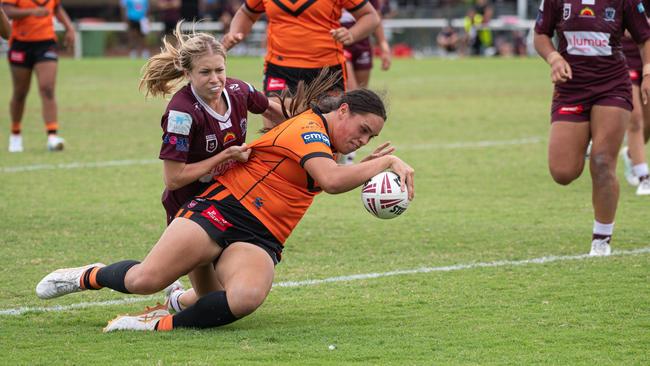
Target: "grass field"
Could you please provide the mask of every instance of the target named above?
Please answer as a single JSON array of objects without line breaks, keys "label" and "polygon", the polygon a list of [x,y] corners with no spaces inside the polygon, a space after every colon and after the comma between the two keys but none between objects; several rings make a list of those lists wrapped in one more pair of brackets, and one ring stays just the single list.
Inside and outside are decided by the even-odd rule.
[{"label": "grass field", "polygon": [[[106,290],[43,301],[35,297],[34,285],[52,269],[89,263],[143,258],[164,229],[164,214],[159,199],[162,190],[159,122],[165,100],[147,100],[136,90],[141,62],[121,59],[76,61],[65,59],[60,62],[58,93],[62,136],[68,141],[63,153],[47,153],[37,92],[33,84],[24,123],[25,153],[7,154],[9,79],[6,61],[0,61],[0,272],[0,365],[96,364],[189,365],[236,364],[354,364],[397,365],[470,364],[645,365],[650,364],[650,200],[637,197],[623,179],[613,247],[615,256],[588,259],[592,227],[591,186],[588,172],[567,188],[554,184],[547,171],[546,148],[551,87],[547,66],[539,59],[396,60],[390,72],[374,71],[372,88],[388,91],[389,120],[375,144],[389,140],[399,148],[397,154],[416,168],[416,198],[403,216],[391,221],[378,220],[364,211],[357,190],[337,196],[320,195],[289,240],[275,279],[277,285],[263,306],[251,316],[219,329],[204,331],[181,330],[168,333],[100,333],[107,320],[120,313],[132,312],[163,299],[160,295],[139,302],[106,304],[108,300],[139,299]],[[261,85],[261,59],[230,58],[228,74]],[[360,276],[313,283],[308,281],[354,275]],[[530,260],[554,255],[547,262]]]}]

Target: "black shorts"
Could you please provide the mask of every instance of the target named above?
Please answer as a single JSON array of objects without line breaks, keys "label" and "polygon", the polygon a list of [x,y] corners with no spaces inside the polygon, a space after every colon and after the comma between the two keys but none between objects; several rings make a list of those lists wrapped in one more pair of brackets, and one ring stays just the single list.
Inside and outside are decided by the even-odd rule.
[{"label": "black shorts", "polygon": [[258,246],[268,253],[275,264],[280,263],[283,246],[263,224],[232,196],[226,188],[217,182],[207,190],[184,205],[175,216],[183,217],[198,223],[218,245],[224,249],[234,242],[247,242]]},{"label": "black shorts", "polygon": [[28,68],[32,69],[36,63],[43,62],[58,61],[57,46],[55,40],[37,41],[32,42],[13,40],[8,53],[8,60],[11,65]]},{"label": "black shorts", "polygon": [[[294,94],[299,81],[302,80],[308,84],[317,78],[323,68],[296,68],[276,65],[269,62],[265,66],[264,93],[268,96],[279,95],[286,87]],[[341,77],[335,87],[335,91],[345,91],[345,81],[344,68],[340,65],[329,66],[329,73],[341,72]]]},{"label": "black shorts", "polygon": [[128,20],[128,29],[137,31],[140,35],[144,35],[143,31],[142,33],[141,25],[140,21],[134,20]]}]

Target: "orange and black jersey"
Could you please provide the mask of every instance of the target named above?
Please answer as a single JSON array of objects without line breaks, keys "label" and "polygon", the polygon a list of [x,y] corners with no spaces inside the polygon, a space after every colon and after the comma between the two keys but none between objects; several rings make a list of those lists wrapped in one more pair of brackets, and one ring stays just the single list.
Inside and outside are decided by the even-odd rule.
[{"label": "orange and black jersey", "polygon": [[265,13],[268,19],[267,32],[267,52],[265,60],[277,65],[301,68],[320,68],[326,66],[339,65],[345,62],[342,45],[334,40],[329,31],[340,27],[339,20],[343,9],[353,12],[363,7],[368,0],[246,0],[245,5],[248,10],[254,13]]},{"label": "orange and black jersey", "polygon": [[312,202],[315,195],[321,192],[320,187],[304,168],[305,162],[311,158],[320,157],[334,159],[334,155],[330,142],[326,120],[318,110],[309,110],[280,124],[250,144],[252,151],[247,163],[237,165],[229,170],[223,176],[216,177],[244,207],[260,220],[282,244],[301,219]]},{"label": "orange and black jersey", "polygon": [[10,41],[17,40],[29,42],[52,40],[56,40],[56,37],[53,22],[53,18],[56,8],[60,6],[60,0],[3,0],[4,4],[16,6],[21,9],[28,9],[40,7],[45,7],[49,12],[48,16],[38,17],[30,15],[20,19],[16,19],[12,20],[12,28]]}]

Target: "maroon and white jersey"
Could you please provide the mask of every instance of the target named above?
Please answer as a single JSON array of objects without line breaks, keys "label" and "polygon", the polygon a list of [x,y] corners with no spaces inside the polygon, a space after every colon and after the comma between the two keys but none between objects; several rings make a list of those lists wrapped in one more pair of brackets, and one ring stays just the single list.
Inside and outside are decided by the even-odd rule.
[{"label": "maroon and white jersey", "polygon": [[[625,55],[628,67],[631,70],[641,70],[643,65],[638,45],[629,37],[623,35],[622,42],[622,47],[624,55]],[[648,9],[650,8],[650,0],[642,0],[645,8]]]},{"label": "maroon and white jersey", "polygon": [[534,32],[552,37],[556,31],[559,41],[558,50],[572,68],[572,79],[564,83],[556,85],[556,91],[563,93],[580,93],[581,91],[598,89],[604,92],[621,83],[629,83],[625,58],[622,51],[621,39],[626,28],[636,43],[642,43],[650,37],[650,27],[646,19],[645,8],[641,0],[542,0]]},{"label": "maroon and white jersey", "polygon": [[[161,119],[161,126],[163,130],[162,143],[159,158],[163,160],[171,160],[189,164],[204,160],[231,146],[243,144],[246,140],[247,124],[247,112],[261,114],[268,108],[269,102],[266,96],[247,83],[236,79],[227,78],[225,87],[222,94],[222,99],[227,103],[227,110],[225,114],[221,115],[208,106],[194,91],[190,83],[175,93],[168,105],[165,113]],[[212,181],[212,175],[208,175],[199,180],[173,191],[165,190],[162,198],[163,204],[168,214],[173,216],[182,205],[201,191]],[[227,162],[216,168],[215,174],[223,173],[218,169],[226,170],[231,164]]]}]

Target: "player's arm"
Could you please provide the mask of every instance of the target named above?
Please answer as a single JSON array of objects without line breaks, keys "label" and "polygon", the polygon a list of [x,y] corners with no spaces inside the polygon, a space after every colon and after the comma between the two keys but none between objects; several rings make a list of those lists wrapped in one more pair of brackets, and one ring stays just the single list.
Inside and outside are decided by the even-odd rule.
[{"label": "player's arm", "polygon": [[643,63],[643,68],[642,70],[643,78],[641,86],[641,92],[643,104],[647,104],[650,99],[650,39],[647,39],[644,43],[639,44],[640,52]]},{"label": "player's arm", "polygon": [[61,4],[60,4],[55,7],[54,14],[59,22],[63,25],[65,29],[64,44],[65,47],[69,48],[74,46],[75,38],[76,36],[73,24],[69,17],[67,13]]},{"label": "player's arm", "polygon": [[23,9],[11,4],[2,4],[3,9],[8,18],[14,20],[18,19],[22,19],[28,16],[44,17],[49,15],[49,10],[44,7],[39,7]]},{"label": "player's arm", "polygon": [[383,22],[380,17],[379,25],[376,28],[373,34],[376,42],[377,47],[381,49],[380,57],[382,61],[382,70],[389,70],[391,63],[391,55],[390,46],[386,38],[383,26]]},{"label": "player's arm", "polygon": [[551,67],[551,78],[553,83],[563,83],[572,78],[572,71],[570,66],[567,61],[563,58],[553,45],[549,36],[545,34],[535,33],[534,36],[534,45],[537,52]]},{"label": "player's arm", "polygon": [[163,167],[163,177],[166,188],[170,190],[175,190],[183,187],[195,181],[204,176],[212,173],[214,169],[222,164],[232,160],[243,162],[247,161],[251,151],[248,145],[244,144],[240,146],[232,146],[209,158],[198,162],[188,164],[184,162],[169,160],[164,160]]},{"label": "player's arm", "polygon": [[304,168],[309,174],[319,185],[326,192],[332,194],[347,192],[360,186],[369,179],[375,175],[387,169],[393,171],[400,177],[402,184],[402,189],[404,189],[404,181],[408,190],[409,200],[412,200],[414,196],[414,170],[410,166],[394,155],[385,155],[374,159],[357,164],[347,165],[338,165],[333,159],[324,157],[314,157],[305,161]]},{"label": "player's arm", "polygon": [[10,34],[11,27],[9,23],[8,19],[2,7],[0,5],[0,37],[7,39],[9,38]]},{"label": "player's arm", "polygon": [[340,28],[330,30],[330,33],[335,40],[344,44],[345,45],[349,45],[357,41],[368,37],[376,28],[379,24],[380,19],[378,13],[370,3],[366,2],[361,8],[352,10],[350,12],[356,20],[356,22],[351,28],[339,27]]},{"label": "player's arm", "polygon": [[269,105],[267,109],[262,113],[263,119],[263,129],[270,129],[283,122],[287,119],[282,112],[281,105],[277,101],[269,99]]},{"label": "player's arm", "polygon": [[259,19],[262,13],[255,13],[248,9],[244,3],[236,12],[231,22],[229,32],[222,38],[221,42],[227,50],[229,50],[244,39],[251,32],[253,24]]}]

